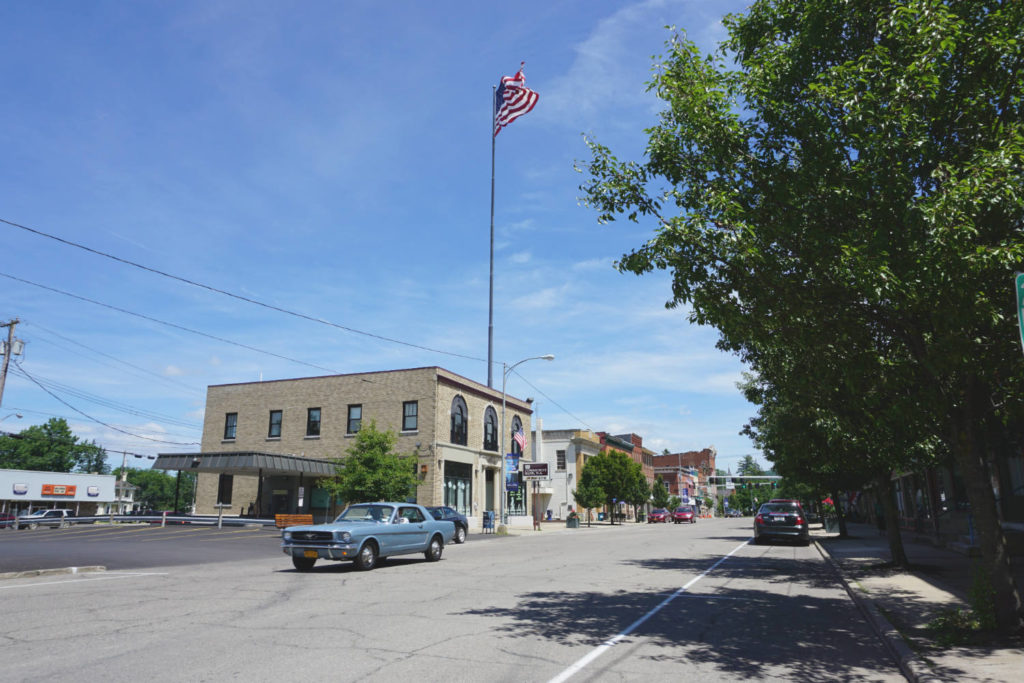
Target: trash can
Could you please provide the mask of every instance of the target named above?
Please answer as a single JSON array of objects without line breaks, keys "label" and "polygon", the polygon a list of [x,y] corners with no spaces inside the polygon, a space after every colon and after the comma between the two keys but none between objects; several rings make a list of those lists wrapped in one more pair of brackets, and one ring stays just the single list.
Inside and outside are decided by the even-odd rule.
[{"label": "trash can", "polygon": [[605,513],[603,512],[598,512],[598,521],[604,521],[605,519]]},{"label": "trash can", "polygon": [[579,521],[578,517],[573,515],[569,517],[566,521],[566,528],[579,528]]}]

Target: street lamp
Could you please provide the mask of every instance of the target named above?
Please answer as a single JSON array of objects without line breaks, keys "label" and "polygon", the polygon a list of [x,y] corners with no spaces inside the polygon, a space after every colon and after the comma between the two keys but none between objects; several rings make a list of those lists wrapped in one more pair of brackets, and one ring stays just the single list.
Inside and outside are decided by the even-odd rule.
[{"label": "street lamp", "polygon": [[535,360],[539,359],[549,361],[555,358],[553,354],[546,354],[541,356],[531,357],[523,359],[515,363],[510,366],[503,362],[502,397],[501,430],[501,490],[501,494],[499,506],[499,517],[502,524],[507,524],[505,505],[505,501],[507,496],[505,439],[506,433],[505,421],[506,407],[506,384],[508,374],[516,367],[521,364],[530,360]]},{"label": "street lamp", "polygon": [[18,419],[22,419],[23,415],[19,413],[11,413],[2,418],[0,418],[0,422],[1,422],[13,416],[17,418]]}]

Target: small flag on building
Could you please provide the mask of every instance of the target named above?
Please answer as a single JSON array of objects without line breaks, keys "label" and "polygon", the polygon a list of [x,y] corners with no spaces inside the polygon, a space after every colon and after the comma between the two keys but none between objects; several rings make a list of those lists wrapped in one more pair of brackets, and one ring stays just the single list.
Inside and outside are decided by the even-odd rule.
[{"label": "small flag on building", "polygon": [[496,91],[494,137],[503,128],[519,117],[531,111],[537,103],[539,96],[536,92],[526,88],[523,68],[526,62],[522,62],[519,71],[513,76],[502,77]]},{"label": "small flag on building", "polygon": [[521,450],[525,452],[526,448],[527,440],[524,432],[521,426],[520,429],[515,433],[513,437],[516,442],[520,445]]}]

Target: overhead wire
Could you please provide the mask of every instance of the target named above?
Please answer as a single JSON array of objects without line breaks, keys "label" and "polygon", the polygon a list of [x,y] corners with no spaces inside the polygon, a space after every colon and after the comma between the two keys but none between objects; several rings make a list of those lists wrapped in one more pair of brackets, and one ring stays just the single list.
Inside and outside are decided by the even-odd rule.
[{"label": "overhead wire", "polygon": [[22,367],[19,361],[13,360],[14,364],[24,375],[28,379],[53,398],[62,404],[89,420],[115,431],[132,437],[160,443],[183,446],[202,445],[198,442],[178,442],[159,439],[138,434],[122,429],[98,419],[88,414],[69,403],[51,391],[38,381]]},{"label": "overhead wire", "polygon": [[11,226],[114,261],[193,286],[305,320],[325,325],[348,332],[388,342],[435,353],[471,360],[487,362],[486,359],[424,346],[349,327],[284,308],[179,276],[131,261],[24,225],[0,218],[0,222]]}]

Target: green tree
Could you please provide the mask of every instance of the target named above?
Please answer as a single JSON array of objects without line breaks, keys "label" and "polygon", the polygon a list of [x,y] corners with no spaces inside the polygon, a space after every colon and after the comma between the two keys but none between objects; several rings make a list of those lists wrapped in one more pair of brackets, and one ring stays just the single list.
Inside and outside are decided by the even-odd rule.
[{"label": "green tree", "polygon": [[[173,475],[161,470],[127,468],[127,482],[139,488],[135,492],[135,501],[142,510],[162,511],[167,510],[183,512],[190,507],[193,497],[195,474],[190,472],[181,472],[180,482],[177,474]],[[112,473],[120,477],[122,468],[118,468]]]},{"label": "green tree", "polygon": [[416,459],[408,455],[393,453],[398,436],[391,430],[379,431],[374,421],[360,429],[345,457],[336,463],[336,476],[323,487],[338,499],[348,503],[380,501],[404,501],[414,492],[417,481],[413,468]]},{"label": "green tree", "polygon": [[52,418],[44,424],[32,426],[15,435],[0,436],[0,468],[56,472],[80,472],[106,474],[111,470],[106,463],[104,450],[92,441],[82,441],[72,433],[64,418]]},{"label": "green tree", "polygon": [[646,162],[620,162],[604,147],[591,140],[590,180],[581,188],[602,219],[653,217],[659,223],[655,237],[619,262],[622,270],[643,274],[657,268],[673,271],[671,306],[691,304],[693,320],[719,329],[721,348],[737,352],[760,375],[792,398],[797,385],[814,391],[813,383],[784,380],[800,360],[821,372],[814,395],[827,414],[819,417],[857,440],[863,457],[880,469],[888,452],[895,469],[939,439],[957,461],[977,526],[985,570],[995,591],[999,625],[1011,631],[1021,627],[1024,608],[1013,578],[991,484],[990,454],[1004,455],[1024,424],[1024,367],[1014,329],[1013,273],[1024,259],[1020,228],[1024,214],[1024,3],[995,3],[985,0],[896,0],[884,3],[836,3],[829,0],[763,0],[724,21],[728,35],[718,56],[703,57],[691,42],[675,36],[651,86],[668,106],[649,134]]},{"label": "green tree", "polygon": [[611,449],[607,449],[588,459],[580,475],[580,485],[585,488],[600,490],[603,494],[603,501],[611,512],[610,521],[614,523],[615,502],[620,501],[634,504],[642,484],[644,491],[644,501],[649,493],[649,489],[643,476],[642,467],[623,452]]},{"label": "green tree", "polygon": [[577,488],[573,491],[573,496],[577,506],[587,510],[587,522],[589,527],[591,522],[591,509],[599,507],[605,500],[604,492],[602,488],[597,485],[593,474],[585,476],[581,473]]},{"label": "green tree", "polygon": [[667,487],[661,477],[657,476],[650,489],[650,497],[651,503],[654,507],[665,508],[669,507],[670,498],[670,494]]}]

